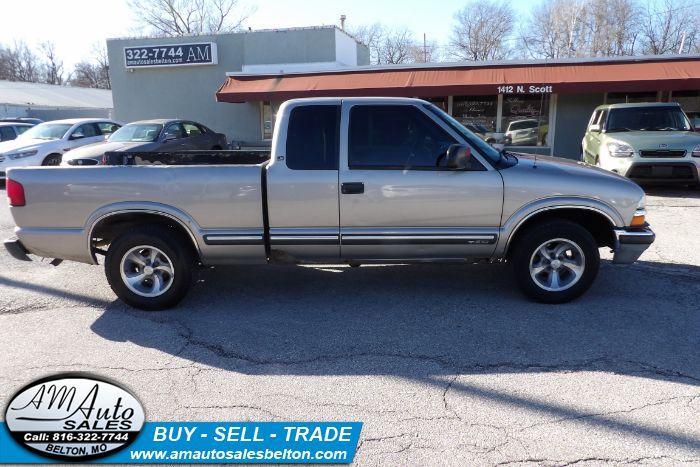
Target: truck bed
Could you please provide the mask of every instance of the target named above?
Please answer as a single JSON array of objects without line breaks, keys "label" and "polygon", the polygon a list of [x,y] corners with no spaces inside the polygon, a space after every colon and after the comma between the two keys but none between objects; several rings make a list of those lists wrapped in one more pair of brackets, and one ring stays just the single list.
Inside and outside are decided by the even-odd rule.
[{"label": "truck bed", "polygon": [[29,252],[42,256],[53,256],[85,262],[93,262],[89,246],[89,237],[92,226],[102,217],[114,212],[158,210],[171,215],[188,228],[197,240],[203,259],[212,259],[212,265],[222,254],[252,258],[258,255],[261,262],[265,260],[264,247],[236,247],[204,243],[207,238],[228,235],[263,235],[262,164],[255,165],[143,166],[100,166],[67,168],[45,167],[14,169],[10,170],[10,178],[22,184],[25,188],[26,206],[10,208],[17,225],[16,233]]}]

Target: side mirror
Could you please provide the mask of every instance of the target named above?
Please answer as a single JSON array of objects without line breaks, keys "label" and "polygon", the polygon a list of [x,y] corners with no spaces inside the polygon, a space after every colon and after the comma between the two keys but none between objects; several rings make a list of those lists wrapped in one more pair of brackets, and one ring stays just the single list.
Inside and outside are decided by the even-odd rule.
[{"label": "side mirror", "polygon": [[174,133],[166,133],[164,139],[164,141],[169,141],[177,139],[177,135]]},{"label": "side mirror", "polygon": [[448,148],[446,158],[446,167],[452,170],[464,170],[470,168],[471,150],[468,146],[457,144],[453,144]]},{"label": "side mirror", "polygon": [[594,132],[600,132],[601,130],[601,126],[598,124],[591,124],[589,127],[589,131]]},{"label": "side mirror", "polygon": [[70,138],[71,140],[75,140],[84,138],[85,136],[84,134],[80,133],[73,133]]}]

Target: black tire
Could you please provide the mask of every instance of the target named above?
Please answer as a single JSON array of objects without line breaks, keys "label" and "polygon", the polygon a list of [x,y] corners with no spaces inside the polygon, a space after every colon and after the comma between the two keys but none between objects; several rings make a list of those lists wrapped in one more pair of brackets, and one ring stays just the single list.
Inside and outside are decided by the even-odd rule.
[{"label": "black tire", "polygon": [[[516,241],[512,249],[511,259],[516,282],[524,294],[537,301],[544,303],[564,303],[579,297],[589,289],[597,275],[600,263],[598,246],[592,235],[580,225],[570,221],[562,220],[555,220],[529,227]],[[537,252],[543,244],[556,245],[547,241],[562,240],[575,244],[581,251],[571,251],[577,255],[582,255],[583,259],[578,266],[584,268],[577,280],[572,279],[575,275],[566,265],[560,266],[563,261],[556,262],[556,268],[552,268],[551,264],[541,273],[534,276],[543,282],[552,269],[557,269],[557,281],[561,277],[568,277],[572,282],[570,286],[559,291],[548,290],[539,284],[531,274],[531,261],[535,260]],[[532,263],[537,267],[541,263]]]},{"label": "black tire", "polygon": [[61,164],[62,160],[62,155],[60,154],[49,154],[42,162],[42,166],[57,166]]},{"label": "black tire", "polygon": [[[122,301],[131,306],[143,310],[161,310],[173,307],[183,299],[189,290],[192,280],[192,270],[195,265],[195,255],[189,241],[176,232],[166,227],[156,226],[150,226],[124,232],[111,242],[105,261],[105,272],[109,283],[113,291]],[[150,246],[161,251],[172,264],[173,275],[169,287],[160,295],[147,297],[132,291],[122,278],[122,261],[131,250],[140,246]],[[164,282],[170,276],[166,275],[159,276],[165,278]]]}]

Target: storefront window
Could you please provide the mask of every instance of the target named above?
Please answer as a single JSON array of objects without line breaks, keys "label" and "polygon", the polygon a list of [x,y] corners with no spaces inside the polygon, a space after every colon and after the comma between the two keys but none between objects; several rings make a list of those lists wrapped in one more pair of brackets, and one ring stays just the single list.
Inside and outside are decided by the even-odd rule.
[{"label": "storefront window", "polygon": [[622,92],[614,93],[607,93],[606,104],[624,103],[632,103],[657,102],[657,92],[653,91],[651,92],[640,92],[626,93]]},{"label": "storefront window", "polygon": [[514,94],[512,95],[504,95],[503,102],[501,126],[507,144],[515,146],[548,146],[550,94]]},{"label": "storefront window", "polygon": [[453,117],[478,136],[491,143],[498,143],[502,142],[496,133],[498,96],[495,95],[491,96],[455,96],[453,99],[453,109],[452,113]]},{"label": "storefront window", "polygon": [[421,98],[424,100],[429,102],[433,104],[444,111],[447,112],[448,108],[448,98],[446,97],[430,97],[426,98]]}]

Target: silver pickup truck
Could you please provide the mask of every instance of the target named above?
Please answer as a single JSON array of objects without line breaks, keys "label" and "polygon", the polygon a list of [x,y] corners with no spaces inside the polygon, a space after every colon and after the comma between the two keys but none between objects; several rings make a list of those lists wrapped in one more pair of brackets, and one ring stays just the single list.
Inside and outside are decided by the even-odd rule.
[{"label": "silver pickup truck", "polygon": [[10,169],[6,188],[17,235],[4,243],[14,258],[28,260],[31,255],[97,264],[97,255],[105,255],[104,268],[113,291],[126,303],[142,309],[163,309],[173,306],[187,293],[196,264],[215,265],[270,263],[347,263],[353,266],[366,263],[509,261],[513,265],[515,279],[526,295],[543,302],[556,303],[572,300],[587,290],[598,272],[600,247],[613,248],[615,263],[633,263],[655,238],[645,221],[644,193],[636,184],[615,174],[578,162],[497,151],[438,108],[422,100],[397,98],[319,98],[287,101],[278,111],[270,160],[262,164],[164,165]]}]

